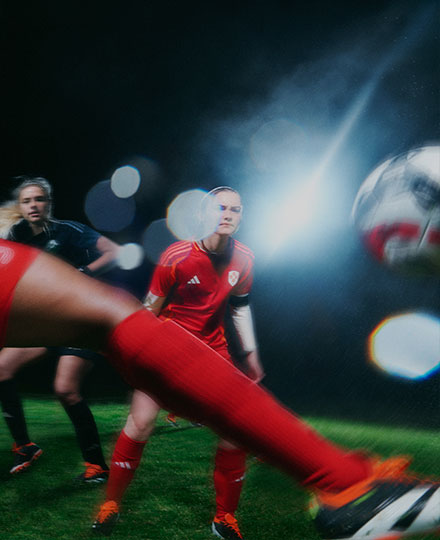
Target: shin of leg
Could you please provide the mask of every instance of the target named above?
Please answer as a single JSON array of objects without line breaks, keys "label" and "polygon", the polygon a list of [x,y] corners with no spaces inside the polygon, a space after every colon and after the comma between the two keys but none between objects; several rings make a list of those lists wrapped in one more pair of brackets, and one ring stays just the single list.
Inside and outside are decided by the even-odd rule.
[{"label": "shin of leg", "polygon": [[12,437],[18,447],[30,443],[28,431],[21,399],[15,383],[14,376],[17,371],[27,364],[37,359],[46,353],[46,349],[42,348],[22,349],[17,349],[5,348],[0,351],[0,403],[5,420]]},{"label": "shin of leg", "polygon": [[21,446],[29,443],[30,441],[22,404],[19,394],[16,387],[14,379],[7,379],[9,380],[0,381],[0,402],[3,415],[9,431],[17,446]]},{"label": "shin of leg", "polygon": [[55,381],[55,391],[58,398],[62,404],[72,423],[75,430],[77,441],[83,456],[84,462],[95,464],[100,466],[104,469],[108,469],[103,454],[98,431],[96,423],[91,410],[80,394],[80,384],[84,374],[91,368],[91,362],[80,357],[68,355],[63,355],[59,361]]},{"label": "shin of leg", "polygon": [[116,501],[118,504],[122,499],[124,494],[130,484],[139,465],[146,442],[154,426],[155,420],[159,411],[159,407],[154,400],[142,392],[138,391],[134,391],[129,415],[124,428],[118,438],[112,457],[110,471],[106,493],[106,499]]},{"label": "shin of leg", "polygon": [[111,461],[110,472],[106,492],[106,500],[120,503],[125,493],[133,479],[141,460],[146,441],[135,440],[129,437],[123,429],[117,440]]},{"label": "shin of leg", "polygon": [[214,484],[216,495],[216,517],[222,519],[226,513],[234,515],[238,505],[244,481],[246,465],[246,452],[236,447],[232,444],[224,440],[220,440],[215,457]]}]

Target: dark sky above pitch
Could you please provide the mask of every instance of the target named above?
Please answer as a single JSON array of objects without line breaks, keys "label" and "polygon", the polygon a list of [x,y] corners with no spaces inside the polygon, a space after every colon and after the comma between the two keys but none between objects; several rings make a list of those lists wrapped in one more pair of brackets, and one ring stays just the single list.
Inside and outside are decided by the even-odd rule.
[{"label": "dark sky above pitch", "polygon": [[[375,89],[337,153],[332,168],[341,173],[333,189],[342,203],[342,212],[348,213],[354,193],[367,173],[384,157],[438,137],[439,113],[438,74],[439,56],[438,1],[306,2],[182,2],[136,0],[132,2],[93,2],[86,8],[52,1],[24,4],[13,3],[3,8],[4,69],[3,114],[5,133],[0,194],[5,198],[12,176],[24,173],[44,174],[54,183],[57,216],[87,221],[83,211],[84,195],[93,184],[108,177],[114,168],[136,155],[151,157],[163,170],[161,184],[150,200],[143,200],[135,225],[126,232],[124,241],[135,239],[139,229],[153,219],[163,217],[166,205],[182,189],[230,183],[242,190],[248,207],[241,233],[246,241],[255,220],[264,221],[264,201],[283,195],[284,179],[277,179],[280,154],[275,151],[266,168],[257,168],[249,155],[248,142],[258,125],[280,118],[294,122],[306,135],[306,144],[293,152],[295,158],[312,161],[324,152],[355,101],[382,63],[390,58],[388,67],[380,75]],[[263,346],[286,358],[279,361],[281,379],[289,368],[291,350],[298,346],[296,335],[311,335],[300,351],[305,364],[319,334],[334,358],[345,358],[340,349],[363,355],[362,337],[378,318],[397,308],[434,307],[438,283],[395,277],[373,263],[355,246],[356,240],[348,231],[344,239],[346,247],[336,254],[326,251],[314,266],[295,262],[294,247],[284,263],[257,269],[255,298],[259,330],[264,330]],[[324,355],[324,344],[317,352]]]},{"label": "dark sky above pitch", "polygon": [[[209,154],[200,164],[200,137],[210,138],[209,125],[226,118],[235,119],[246,118],[273,101],[273,90],[290,76],[303,75],[308,68],[314,81],[303,81],[314,93],[322,93],[321,101],[327,101],[326,92],[331,93],[333,115],[344,108],[368,74],[365,65],[372,71],[379,60],[395,42],[408,40],[406,29],[416,15],[413,2],[363,2],[359,3],[314,1],[306,3],[286,2],[219,3],[215,2],[123,2],[93,3],[84,10],[73,4],[62,7],[51,1],[27,6],[14,5],[5,10],[7,54],[5,59],[6,95],[4,111],[8,130],[6,176],[30,169],[42,171],[61,184],[74,183],[82,187],[105,176],[117,162],[137,153],[154,157],[170,169],[169,183],[200,176],[204,183],[208,174],[219,175]],[[431,38],[415,47],[404,61],[392,66],[383,83],[385,87],[392,87],[395,100],[408,102],[406,121],[416,125],[406,127],[410,130],[426,129],[431,117],[436,95],[432,73],[435,59],[435,36],[431,27]],[[343,56],[347,62],[337,70],[333,69]],[[419,2],[419,8],[433,6],[433,2]],[[361,50],[351,60],[347,56],[357,48]],[[353,79],[345,78],[350,71],[354,73]]]}]

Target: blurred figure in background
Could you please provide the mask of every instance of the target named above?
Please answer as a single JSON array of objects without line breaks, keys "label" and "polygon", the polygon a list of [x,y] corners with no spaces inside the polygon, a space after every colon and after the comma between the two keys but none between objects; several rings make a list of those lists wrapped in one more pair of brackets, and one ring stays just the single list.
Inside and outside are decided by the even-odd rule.
[{"label": "blurred figure in background", "polygon": [[[76,267],[79,271],[91,275],[101,273],[113,263],[117,255],[118,246],[107,238],[87,226],[74,221],[60,221],[52,217],[52,189],[50,184],[44,177],[18,177],[19,183],[13,193],[13,199],[0,207],[0,236],[18,242],[34,246],[58,256]],[[96,424],[92,412],[80,393],[81,381],[99,356],[95,351],[73,348],[60,348],[51,352],[59,356],[55,374],[54,389],[57,396],[73,424],[85,464],[85,470],[77,479],[86,483],[99,483],[107,480],[108,470],[103,454]],[[20,397],[17,391],[14,378],[17,372],[27,364],[47,354],[47,348],[6,348],[0,351],[0,401],[4,417],[13,439],[14,463],[9,473],[17,474],[27,469],[42,453],[42,449],[30,440]]]}]

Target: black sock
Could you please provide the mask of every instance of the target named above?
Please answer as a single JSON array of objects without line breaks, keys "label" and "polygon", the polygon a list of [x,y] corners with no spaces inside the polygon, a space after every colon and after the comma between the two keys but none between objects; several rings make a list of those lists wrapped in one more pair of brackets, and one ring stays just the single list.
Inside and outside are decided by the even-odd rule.
[{"label": "black sock", "polygon": [[103,455],[97,427],[92,413],[86,402],[83,400],[73,405],[63,405],[69,417],[73,424],[76,434],[77,440],[83,456],[84,461],[99,465],[106,470],[108,469]]},{"label": "black sock", "polygon": [[18,447],[31,442],[28,433],[21,400],[16,387],[14,379],[9,379],[4,381],[0,381],[0,400],[1,406],[6,423],[13,438]]}]

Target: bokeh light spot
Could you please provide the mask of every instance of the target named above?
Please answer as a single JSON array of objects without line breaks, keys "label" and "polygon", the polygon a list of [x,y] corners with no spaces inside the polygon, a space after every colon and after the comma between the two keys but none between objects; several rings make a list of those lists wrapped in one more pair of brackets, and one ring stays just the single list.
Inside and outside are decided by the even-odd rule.
[{"label": "bokeh light spot", "polygon": [[135,214],[135,204],[134,199],[130,198],[121,199],[115,195],[111,188],[110,181],[106,180],[98,183],[90,189],[86,196],[85,203],[85,212],[93,227],[102,231],[115,232],[119,232],[131,223]]},{"label": "bokeh light spot", "polygon": [[432,315],[421,313],[407,313],[388,318],[381,322],[371,334],[368,341],[370,359],[381,369],[392,375],[410,379],[417,379],[426,378],[439,369],[440,365],[440,319]]},{"label": "bokeh light spot", "polygon": [[195,241],[203,239],[215,232],[219,222],[220,216],[219,207],[215,197],[200,189],[193,189],[182,193],[177,196],[168,207],[167,214],[167,224],[170,230],[178,239]]},{"label": "bokeh light spot", "polygon": [[120,198],[127,198],[134,195],[138,189],[141,181],[139,171],[135,167],[128,165],[117,168],[114,172],[111,178],[111,188],[115,195]]},{"label": "bokeh light spot", "polygon": [[165,217],[164,219],[155,220],[147,227],[142,237],[142,245],[146,256],[151,263],[158,264],[161,253],[170,245],[177,240],[168,228]]},{"label": "bokeh light spot", "polygon": [[126,270],[131,270],[138,267],[142,262],[144,255],[143,249],[139,244],[133,243],[129,243],[122,245],[119,249],[117,263],[120,268]]}]

